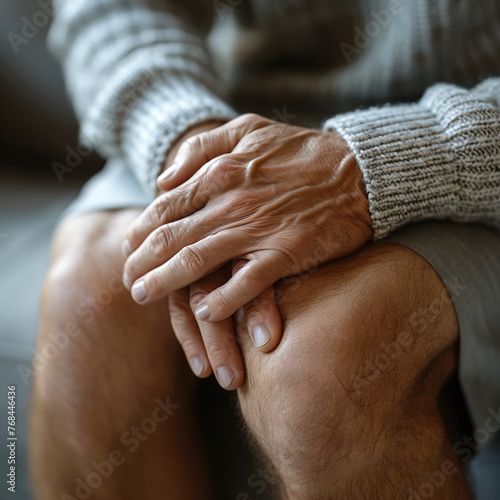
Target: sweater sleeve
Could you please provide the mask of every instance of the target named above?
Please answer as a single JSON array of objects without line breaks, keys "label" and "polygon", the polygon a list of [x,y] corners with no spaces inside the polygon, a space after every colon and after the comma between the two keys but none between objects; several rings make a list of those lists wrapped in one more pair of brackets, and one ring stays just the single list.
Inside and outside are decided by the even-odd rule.
[{"label": "sweater sleeve", "polygon": [[375,239],[380,239],[402,226],[414,221],[426,219],[449,219],[460,222],[480,222],[500,228],[500,78],[495,77],[484,81],[469,91],[451,84],[438,84],[430,87],[418,103],[403,105],[391,105],[343,114],[327,120],[324,130],[336,130],[346,141],[355,154],[363,176],[368,197]]},{"label": "sweater sleeve", "polygon": [[222,90],[213,73],[204,41],[213,17],[211,1],[202,0],[70,0],[61,4],[51,29],[49,43],[54,54],[62,61],[68,90],[81,124],[80,141],[94,148],[105,157],[118,156],[125,158],[147,191],[154,194],[156,178],[160,171],[167,152],[175,140],[189,128],[199,123],[213,119],[228,120],[235,116],[234,110],[224,102]]}]

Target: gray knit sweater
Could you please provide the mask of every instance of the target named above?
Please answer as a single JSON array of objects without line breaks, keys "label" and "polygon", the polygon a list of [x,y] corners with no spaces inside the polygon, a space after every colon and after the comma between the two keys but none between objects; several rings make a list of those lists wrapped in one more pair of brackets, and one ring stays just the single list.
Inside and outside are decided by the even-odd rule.
[{"label": "gray knit sweater", "polygon": [[[500,76],[500,31],[500,0],[71,0],[61,4],[50,35],[50,46],[63,62],[68,87],[81,123],[82,140],[93,145],[103,156],[123,158],[151,193],[167,151],[178,136],[197,123],[217,118],[229,121],[240,111],[263,110],[282,118],[314,112],[324,118],[324,130],[338,130],[357,156],[368,194],[375,238],[380,238],[408,222],[431,218],[446,218],[467,222],[483,222],[500,227]],[[223,54],[214,56],[209,32],[220,23],[234,37],[224,39],[226,72],[217,68]]]}]

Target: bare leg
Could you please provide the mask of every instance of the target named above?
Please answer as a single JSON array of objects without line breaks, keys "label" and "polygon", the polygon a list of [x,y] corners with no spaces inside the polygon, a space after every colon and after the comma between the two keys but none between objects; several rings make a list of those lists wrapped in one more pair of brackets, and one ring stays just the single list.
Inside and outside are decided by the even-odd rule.
[{"label": "bare leg", "polygon": [[36,371],[33,390],[31,429],[31,464],[37,497],[41,499],[70,498],[88,498],[105,499],[202,499],[211,497],[207,469],[192,411],[192,399],[195,382],[172,331],[166,301],[143,307],[135,305],[121,283],[123,260],[120,249],[122,236],[129,223],[138,215],[138,210],[130,210],[90,214],[65,221],[59,229],[54,240],[53,261],[44,289],[41,308],[40,332],[37,351],[51,358],[46,366]]},{"label": "bare leg", "polygon": [[249,341],[240,317],[238,327],[247,369],[247,382],[239,391],[239,399],[244,417],[256,441],[281,478],[284,499],[410,499],[429,498],[431,487],[433,499],[470,499],[461,464],[452,451],[452,443],[438,405],[438,395],[456,368],[455,352],[458,339],[458,327],[454,309],[444,285],[431,267],[413,252],[397,245],[380,243],[369,245],[350,257],[325,265],[295,281],[290,280],[280,287],[280,303],[285,329],[281,345],[270,354],[259,353]]}]

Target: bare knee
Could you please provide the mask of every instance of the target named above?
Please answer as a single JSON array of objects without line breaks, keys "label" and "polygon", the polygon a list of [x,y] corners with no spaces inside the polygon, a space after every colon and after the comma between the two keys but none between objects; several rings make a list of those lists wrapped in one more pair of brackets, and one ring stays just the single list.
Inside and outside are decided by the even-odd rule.
[{"label": "bare knee", "polygon": [[[55,237],[52,265],[43,290],[39,339],[36,351],[34,367],[30,448],[32,473],[38,497],[45,499],[89,496],[106,499],[158,498],[167,494],[177,499],[181,493],[187,498],[205,498],[210,483],[202,456],[198,452],[200,445],[191,406],[195,382],[172,330],[166,300],[143,306],[136,304],[121,283],[123,259],[120,248],[123,235],[139,211],[131,210],[89,215],[65,222]],[[190,482],[192,470],[198,476],[195,482]]]},{"label": "bare knee", "polygon": [[153,306],[145,308],[135,305],[121,282],[123,259],[120,250],[121,236],[137,211],[126,213],[95,215],[68,221],[57,232],[54,242],[54,258],[44,286],[41,304],[40,332],[33,363],[33,378],[35,413],[47,426],[60,425],[64,431],[67,442],[80,450],[100,444],[109,447],[131,423],[141,420],[143,411],[149,411],[148,405],[153,406],[155,398],[161,397],[160,387],[164,386],[169,375],[166,368],[180,366],[181,356],[174,341],[169,342],[169,320],[166,308]]},{"label": "bare knee", "polygon": [[[279,347],[268,355],[259,353],[246,341],[244,332],[240,331],[247,370],[247,383],[239,392],[240,405],[248,425],[281,475],[286,475],[288,487],[305,495],[309,486],[313,497],[327,493],[333,482],[346,482],[346,477],[367,476],[367,463],[374,474],[378,467],[386,469],[392,455],[391,449],[397,447],[420,418],[433,431],[432,442],[439,448],[447,436],[436,436],[436,424],[440,419],[436,403],[439,387],[454,369],[454,359],[447,354],[457,338],[452,306],[444,295],[439,314],[428,311],[438,293],[438,285],[429,266],[406,254],[406,250],[398,251],[389,258],[374,253],[327,265],[297,281],[282,285],[280,305],[285,321],[284,335]],[[442,372],[427,376],[429,366],[440,357],[447,361],[442,364]],[[422,266],[415,281],[412,266]],[[421,307],[420,313],[413,317],[416,301]],[[406,265],[409,275],[401,280]]]}]

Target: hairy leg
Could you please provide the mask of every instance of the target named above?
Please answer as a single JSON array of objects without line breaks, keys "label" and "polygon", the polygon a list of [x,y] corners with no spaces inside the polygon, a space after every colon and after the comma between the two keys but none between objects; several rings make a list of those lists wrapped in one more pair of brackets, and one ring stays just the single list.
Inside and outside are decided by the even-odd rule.
[{"label": "hairy leg", "polygon": [[41,306],[40,333],[37,347],[38,361],[34,368],[31,428],[31,464],[37,497],[42,500],[88,498],[112,500],[172,498],[197,499],[210,498],[210,484],[192,409],[192,399],[195,382],[171,328],[166,300],[147,306],[136,305],[121,283],[123,263],[120,246],[124,232],[139,211],[131,210],[95,213],[64,221],[54,239],[52,264],[44,288]]},{"label": "hairy leg", "polygon": [[438,404],[439,394],[455,370],[458,327],[454,308],[443,284],[430,265],[412,251],[394,244],[379,243],[368,245],[352,256],[324,265],[305,275],[288,279],[279,286],[278,299],[284,322],[284,336],[278,348],[269,354],[259,353],[249,341],[241,316],[237,317],[239,335],[247,369],[246,383],[238,392],[242,413],[256,442],[281,480],[283,498],[299,500],[329,498],[406,498],[465,499],[470,498],[461,464],[452,451],[452,441]]}]

